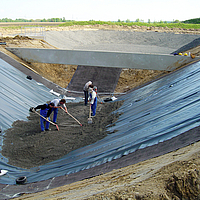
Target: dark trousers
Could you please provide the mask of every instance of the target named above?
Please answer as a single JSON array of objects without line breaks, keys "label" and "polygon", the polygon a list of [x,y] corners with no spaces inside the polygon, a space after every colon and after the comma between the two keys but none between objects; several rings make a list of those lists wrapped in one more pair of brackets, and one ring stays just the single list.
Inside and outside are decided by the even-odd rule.
[{"label": "dark trousers", "polygon": [[84,91],[85,101],[85,106],[87,106],[88,100],[88,91]]}]

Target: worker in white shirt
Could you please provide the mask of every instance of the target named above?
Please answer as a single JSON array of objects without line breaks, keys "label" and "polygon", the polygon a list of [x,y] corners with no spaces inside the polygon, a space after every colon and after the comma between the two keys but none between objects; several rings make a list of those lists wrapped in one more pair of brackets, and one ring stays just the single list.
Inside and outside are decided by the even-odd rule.
[{"label": "worker in white shirt", "polygon": [[97,104],[97,93],[92,89],[94,88],[89,88],[89,90],[88,90],[90,95],[89,100],[92,112],[92,116],[95,116],[96,112]]},{"label": "worker in white shirt", "polygon": [[88,81],[84,86],[83,88],[85,99],[85,106],[87,106],[88,100],[88,91],[89,87],[92,87],[92,81]]},{"label": "worker in white shirt", "polygon": [[64,99],[54,99],[49,103],[54,103],[54,107],[52,108],[52,112],[54,112],[53,121],[55,123],[56,123],[58,111],[58,108],[63,108],[67,114],[68,111],[67,110],[66,104],[65,106],[66,100]]}]

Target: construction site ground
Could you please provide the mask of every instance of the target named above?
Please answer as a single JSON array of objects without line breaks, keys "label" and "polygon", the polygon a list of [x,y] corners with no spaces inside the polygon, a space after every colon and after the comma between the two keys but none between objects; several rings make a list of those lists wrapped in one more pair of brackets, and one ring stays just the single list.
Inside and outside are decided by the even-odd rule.
[{"label": "construction site ground", "polygon": [[[36,193],[26,194],[14,199],[125,199],[200,199],[199,187],[200,181],[200,161],[199,157],[200,149],[200,143],[198,142],[188,146],[167,154],[141,162],[122,168],[113,170],[107,173],[60,187]],[[47,64],[35,63],[27,63],[6,50],[6,47],[54,48],[55,47],[43,40],[19,36],[20,30],[2,29],[0,27],[0,32],[2,36],[0,42],[6,42],[6,45],[0,45],[0,50],[33,71],[62,87],[66,88],[78,66],[66,65]],[[115,92],[126,92],[130,90],[141,86],[170,73],[166,71],[162,71],[131,69],[123,69],[120,77]],[[77,30],[86,29],[96,29],[125,30],[130,31],[131,27],[103,26],[77,26],[73,27],[49,27],[49,31]],[[82,141],[87,141],[87,144],[81,143],[76,146],[73,144],[64,151],[60,149],[54,149],[53,151],[60,152],[60,156],[65,155],[69,151],[94,142],[107,134],[105,130],[99,129],[98,135],[88,139],[88,135],[83,135]],[[154,28],[150,29],[146,27],[132,27],[132,31],[172,32],[178,34],[200,34],[200,30],[190,30]],[[21,166],[28,168],[33,167],[35,163],[40,165],[55,159],[50,152],[47,160],[43,159],[44,163],[41,162],[42,154],[38,154],[38,162],[29,160],[26,166]],[[113,106],[113,110],[109,110],[104,104],[98,106],[98,110],[104,109],[103,114],[98,116],[100,121],[111,112],[119,107],[119,103]],[[25,133],[19,132],[20,134],[24,134],[24,138],[30,138],[39,141],[39,135],[35,134],[27,135],[25,137]],[[198,57],[200,53],[200,47],[198,46],[189,51]],[[9,163],[20,167],[21,164],[20,160],[13,158]],[[84,107],[81,105],[68,106],[76,114],[77,107]],[[3,153],[9,157],[12,153],[9,154],[9,148],[5,148]],[[20,155],[19,150],[17,155],[12,155],[17,157],[21,155],[23,160],[23,148]],[[113,116],[107,122],[116,120],[118,116]],[[20,131],[20,122],[14,123]],[[45,144],[46,141],[45,136],[40,141]],[[51,135],[45,135],[49,137],[54,141],[53,134]],[[30,120],[36,120],[31,113]],[[16,136],[15,141],[20,140],[20,136]],[[31,129],[30,124],[27,124],[27,128]],[[9,137],[6,138],[9,144]],[[104,127],[106,124],[102,124]],[[7,134],[9,135],[9,130]]]}]

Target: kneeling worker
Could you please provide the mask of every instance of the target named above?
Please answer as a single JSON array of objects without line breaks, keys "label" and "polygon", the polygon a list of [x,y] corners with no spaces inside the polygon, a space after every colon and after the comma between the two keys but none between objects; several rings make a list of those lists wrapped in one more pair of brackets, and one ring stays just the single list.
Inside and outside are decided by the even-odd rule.
[{"label": "kneeling worker", "polygon": [[[50,103],[48,104],[38,105],[38,106],[34,108],[32,106],[29,111],[33,112],[37,110],[38,109],[40,109],[40,115],[46,118],[50,121],[50,115],[52,111],[53,106],[54,108],[54,103]],[[51,130],[49,128],[50,122],[46,121],[44,118],[40,117],[40,121],[41,131],[47,131]],[[44,127],[44,123],[46,123],[45,128]]]}]

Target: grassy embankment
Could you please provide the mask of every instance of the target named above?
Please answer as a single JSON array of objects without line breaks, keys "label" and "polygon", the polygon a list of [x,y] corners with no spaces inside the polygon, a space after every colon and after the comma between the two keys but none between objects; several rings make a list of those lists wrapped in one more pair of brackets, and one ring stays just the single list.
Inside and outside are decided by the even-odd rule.
[{"label": "grassy embankment", "polygon": [[110,25],[127,26],[133,26],[137,25],[137,26],[158,27],[178,28],[189,29],[200,29],[200,24],[195,24],[177,23],[165,23],[155,22],[151,23],[139,22],[128,22],[130,23],[124,22],[113,22],[95,21],[71,21],[58,25],[61,26],[65,26],[82,25],[97,25],[95,24],[104,25]]},{"label": "grassy embankment", "polygon": [[[29,26],[40,27],[59,26],[65,26],[84,25],[108,25],[127,26],[137,26],[156,27],[165,27],[172,28],[191,29],[200,29],[200,24],[182,23],[183,22],[178,23],[174,23],[156,22],[151,23],[141,22],[123,22],[99,21],[67,21],[69,22],[62,23],[58,25],[56,23],[56,25],[52,23],[50,26],[48,22],[46,22],[47,25],[44,24],[44,21],[42,24],[34,22],[27,22],[27,24],[23,24],[18,26],[15,26],[13,22],[12,25],[8,26],[3,26],[0,28],[20,29],[24,27],[22,26]],[[19,22],[16,22],[16,24],[19,24]]]}]

